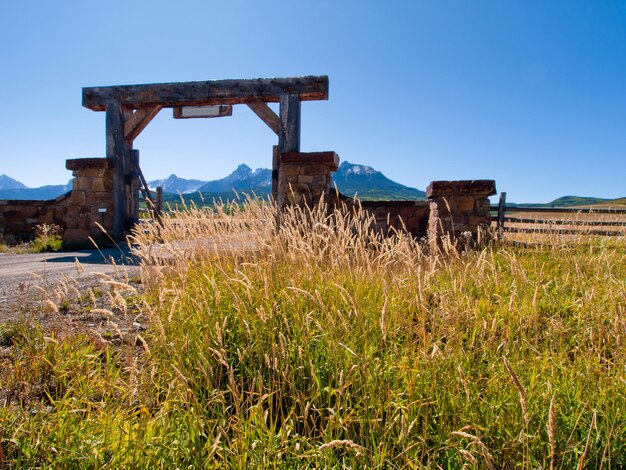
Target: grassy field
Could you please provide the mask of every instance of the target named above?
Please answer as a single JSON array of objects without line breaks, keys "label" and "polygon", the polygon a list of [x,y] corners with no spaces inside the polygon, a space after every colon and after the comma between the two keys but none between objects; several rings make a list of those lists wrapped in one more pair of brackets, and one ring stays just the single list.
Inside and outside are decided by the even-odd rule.
[{"label": "grassy field", "polygon": [[625,238],[551,239],[527,248],[501,241],[469,254],[446,248],[440,253],[427,253],[419,243],[404,236],[381,238],[372,229],[373,221],[363,214],[349,219],[342,214],[292,212],[285,215],[277,232],[272,207],[252,203],[212,215],[194,210],[165,217],[164,227],[136,233],[137,251],[144,263],[142,293],[114,283],[113,308],[150,317],[149,328],[120,343],[101,336],[55,331],[53,320],[38,328],[22,324],[0,325],[0,466],[74,468],[321,468],[623,468],[626,464],[626,244]]}]

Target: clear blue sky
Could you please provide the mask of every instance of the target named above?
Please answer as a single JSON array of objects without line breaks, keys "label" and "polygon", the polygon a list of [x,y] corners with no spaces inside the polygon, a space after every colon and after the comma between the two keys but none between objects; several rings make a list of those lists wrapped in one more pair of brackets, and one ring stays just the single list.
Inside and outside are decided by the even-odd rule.
[{"label": "clear blue sky", "polygon": [[[511,201],[544,202],[568,194],[608,197],[626,197],[626,2],[618,1],[330,1],[307,2],[267,0],[250,1],[74,0],[24,0],[0,2],[0,171],[30,186],[65,183],[72,176],[64,167],[66,158],[104,155],[104,115],[81,107],[81,87],[212,79],[310,75],[330,76],[330,101],[302,103],[302,151],[335,150],[342,160],[370,165],[401,183],[422,189],[433,179],[493,178]],[[271,167],[271,148],[277,138],[247,107],[235,106],[233,118],[173,120],[170,110],[163,110],[134,143],[141,152],[143,170],[149,180],[174,174],[187,178],[212,179],[225,176],[241,162],[253,167]]]}]

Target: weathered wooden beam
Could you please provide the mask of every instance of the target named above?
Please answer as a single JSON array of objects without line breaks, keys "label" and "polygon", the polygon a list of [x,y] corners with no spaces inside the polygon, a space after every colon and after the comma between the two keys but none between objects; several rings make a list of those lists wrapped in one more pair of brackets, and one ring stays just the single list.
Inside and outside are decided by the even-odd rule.
[{"label": "weathered wooden beam", "polygon": [[280,119],[272,109],[266,103],[262,102],[256,103],[248,103],[248,106],[275,134],[280,135]]},{"label": "weathered wooden beam", "polygon": [[301,109],[299,97],[296,95],[283,95],[280,100],[280,118],[279,141],[279,153],[300,152],[300,138],[301,116]]},{"label": "weathered wooden beam", "polygon": [[124,111],[118,102],[112,101],[106,104],[106,157],[114,163],[113,182],[113,238],[118,241],[123,239],[124,233],[126,216],[125,165],[125,157],[126,145],[124,139]]},{"label": "weathered wooden beam", "polygon": [[505,219],[506,207],[506,192],[501,192],[499,200],[498,211],[498,227],[499,229],[503,229],[506,218]]},{"label": "weathered wooden beam", "polygon": [[285,196],[289,188],[283,188],[284,180],[281,176],[282,167],[280,155],[287,153],[300,151],[301,104],[297,95],[282,95],[280,101],[280,109],[279,107],[280,121],[278,151],[279,157],[277,162],[277,167],[272,169],[278,173],[276,201],[277,210],[277,222],[280,223],[280,214],[286,203]]},{"label": "weathered wooden beam", "polygon": [[125,140],[128,142],[132,142],[145,128],[150,122],[159,112],[162,108],[162,105],[151,105],[137,109],[134,113],[125,123],[124,128]]},{"label": "weathered wooden beam", "polygon": [[582,207],[578,208],[574,207],[542,207],[520,206],[507,206],[506,211],[508,213],[516,212],[533,213],[564,213],[587,214],[626,214],[626,209],[615,209],[603,207],[598,208],[590,207]]},{"label": "weathered wooden beam", "polygon": [[273,145],[272,164],[272,197],[275,202],[277,200],[278,188],[278,177],[280,162],[280,153],[277,145]]},{"label": "weathered wooden beam", "polygon": [[83,106],[96,111],[105,111],[107,102],[114,100],[125,106],[139,108],[149,105],[159,104],[165,107],[214,105],[221,104],[245,104],[259,102],[279,102],[282,95],[296,95],[300,101],[328,99],[328,76],[305,76],[301,77],[231,80],[223,80],[116,86],[83,88]]},{"label": "weathered wooden beam", "polygon": [[574,219],[570,220],[566,219],[541,219],[527,218],[505,217],[503,221],[507,222],[523,224],[552,225],[560,225],[582,227],[626,227],[626,221],[598,221],[578,220]]},{"label": "weathered wooden beam", "polygon": [[[132,182],[133,182],[132,171],[132,141],[124,139],[123,163],[124,173],[124,195],[125,199],[124,220],[124,233],[131,228],[135,221],[133,217]],[[122,109],[124,128],[126,123],[133,117],[133,111],[130,107],[123,106]]]},{"label": "weathered wooden beam", "polygon": [[540,233],[542,234],[565,235],[576,235],[587,236],[591,235],[596,236],[624,236],[625,232],[621,231],[599,230],[571,230],[565,229],[543,228],[524,228],[507,226],[503,230],[508,233],[531,233],[536,234]]}]

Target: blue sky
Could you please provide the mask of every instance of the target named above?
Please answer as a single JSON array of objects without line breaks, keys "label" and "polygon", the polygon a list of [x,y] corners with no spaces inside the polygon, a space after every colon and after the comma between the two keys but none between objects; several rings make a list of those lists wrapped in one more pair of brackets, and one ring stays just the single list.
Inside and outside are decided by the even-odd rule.
[{"label": "blue sky", "polygon": [[[161,1],[20,0],[0,2],[0,101],[0,171],[31,186],[65,183],[72,176],[65,168],[65,158],[104,156],[104,115],[81,107],[81,87],[91,86],[234,78],[310,75],[329,75],[330,101],[302,103],[302,151],[336,150],[342,160],[371,165],[398,182],[423,189],[431,180],[493,178],[511,201],[545,202],[569,194],[605,197],[626,197],[626,1],[340,1]],[[225,176],[240,163],[269,168],[276,137],[247,107],[236,106],[232,118],[173,120],[170,110],[163,110],[134,143],[141,153],[143,171],[149,180],[174,174],[187,178],[214,179]]]}]

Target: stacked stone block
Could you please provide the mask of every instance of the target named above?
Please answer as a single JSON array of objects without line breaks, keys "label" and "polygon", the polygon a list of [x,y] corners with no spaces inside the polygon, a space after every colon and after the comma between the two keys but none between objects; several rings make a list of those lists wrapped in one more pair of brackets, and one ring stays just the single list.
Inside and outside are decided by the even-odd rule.
[{"label": "stacked stone block", "polygon": [[375,229],[386,235],[398,231],[405,231],[417,238],[421,238],[427,236],[428,216],[429,206],[427,201],[360,201],[357,203],[354,199],[341,195],[338,196],[342,203],[349,208],[360,206],[367,214],[373,215],[375,223]]},{"label": "stacked stone block", "polygon": [[51,200],[0,200],[0,235],[8,239],[20,240],[25,241],[32,240],[35,234],[35,227],[42,224],[53,225],[58,225],[63,230],[65,226],[66,213],[70,198],[70,192]]},{"label": "stacked stone block", "polygon": [[66,168],[74,172],[73,188],[70,194],[70,199],[65,219],[65,229],[63,238],[64,244],[75,245],[88,243],[90,236],[98,243],[106,243],[110,241],[108,237],[97,224],[101,225],[110,235],[113,225],[113,198],[112,194],[113,182],[113,164],[111,160],[104,158],[82,158],[66,160]]},{"label": "stacked stone block", "polygon": [[439,243],[444,236],[448,236],[454,242],[460,240],[475,243],[480,243],[484,240],[483,235],[487,234],[491,225],[490,204],[488,196],[496,194],[495,180],[464,180],[462,181],[434,181],[429,184],[426,194],[430,207],[428,226],[429,237],[433,243]]},{"label": "stacked stone block", "polygon": [[331,173],[338,168],[339,158],[335,152],[313,152],[309,153],[295,152],[280,154],[280,161],[278,178],[277,203],[279,210],[288,205],[308,206],[313,207],[323,196],[328,202],[331,186]]}]

